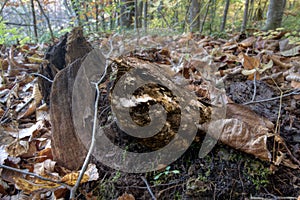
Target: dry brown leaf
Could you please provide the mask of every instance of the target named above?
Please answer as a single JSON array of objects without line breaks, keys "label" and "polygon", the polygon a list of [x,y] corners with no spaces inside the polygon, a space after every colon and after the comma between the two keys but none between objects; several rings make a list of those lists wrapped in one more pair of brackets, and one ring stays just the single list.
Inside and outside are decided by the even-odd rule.
[{"label": "dry brown leaf", "polygon": [[54,189],[60,187],[60,185],[59,184],[48,181],[41,180],[39,179],[31,180],[27,180],[20,177],[14,177],[15,185],[17,189],[21,190],[26,194],[32,194],[32,193],[46,189],[49,191],[49,190]]},{"label": "dry brown leaf", "polygon": [[[210,131],[211,136],[218,138],[221,142],[230,146],[236,149],[253,155],[263,160],[271,161],[271,155],[267,147],[267,139],[274,126],[272,122],[264,118],[259,116],[245,106],[240,105],[232,103],[228,103],[227,108],[226,119],[223,119],[210,122],[198,128],[208,131],[208,127],[213,127],[215,131]],[[221,131],[221,135],[218,135],[220,132]]]},{"label": "dry brown leaf", "polygon": [[18,130],[19,129],[11,129],[11,128],[4,131],[6,132],[12,136],[16,138],[23,139],[23,138],[32,136],[32,134],[36,131],[38,131],[43,128],[45,124],[44,123],[43,121],[39,121],[37,122],[31,126],[30,127]]},{"label": "dry brown leaf", "polygon": [[26,141],[24,141],[17,139],[15,141],[10,144],[6,147],[6,150],[10,156],[15,157],[17,157],[24,154],[28,152],[29,148],[29,143]]},{"label": "dry brown leaf", "polygon": [[273,60],[274,64],[280,67],[287,69],[292,67],[293,65],[290,63],[285,63],[280,60],[280,57],[278,57],[273,55],[269,57],[271,58],[269,59]]},{"label": "dry brown leaf", "polygon": [[288,57],[292,56],[296,56],[300,54],[300,46],[297,46],[293,48],[285,51],[280,52],[281,54],[282,55]]},{"label": "dry brown leaf", "polygon": [[[249,70],[255,69],[253,70],[255,70],[259,68],[260,64],[260,59],[257,57],[252,57],[245,55],[247,54],[242,54],[243,56],[243,65],[244,69]],[[254,79],[254,75],[255,71],[254,73],[250,74],[248,77],[249,80],[253,80]],[[256,73],[256,79],[259,80],[259,73]]]},{"label": "dry brown leaf", "polygon": [[253,37],[250,37],[240,42],[239,45],[243,46],[244,47],[252,47],[255,41],[257,40],[256,37],[252,36]]},{"label": "dry brown leaf", "polygon": [[[67,174],[60,180],[63,182],[69,185],[74,186],[78,178],[79,174],[79,172],[73,172],[68,174]],[[85,173],[80,183],[85,183],[89,181],[89,176],[86,174]]]},{"label": "dry brown leaf", "polygon": [[119,196],[117,200],[135,200],[134,196],[131,194],[127,194],[126,192],[121,196]]},{"label": "dry brown leaf", "polygon": [[33,172],[36,174],[42,175],[52,173],[54,172],[54,169],[56,162],[49,159],[48,159],[44,161],[43,162],[34,164],[34,168]]},{"label": "dry brown leaf", "polygon": [[51,148],[46,148],[42,150],[38,153],[36,160],[36,162],[42,162],[48,159],[53,160],[53,158]]}]

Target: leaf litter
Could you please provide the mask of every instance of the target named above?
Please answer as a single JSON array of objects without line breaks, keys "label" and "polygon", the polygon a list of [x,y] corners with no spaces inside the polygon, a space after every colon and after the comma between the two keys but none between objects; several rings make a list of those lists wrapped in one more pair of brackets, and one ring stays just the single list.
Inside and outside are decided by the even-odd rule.
[{"label": "leaf litter", "polygon": [[[300,106],[299,102],[300,94],[300,67],[299,46],[287,43],[285,38],[275,40],[252,36],[243,40],[238,35],[234,35],[228,40],[190,34],[178,36],[166,36],[150,35],[142,37],[114,34],[108,37],[99,39],[95,44],[99,44],[104,54],[112,60],[117,59],[119,55],[128,55],[134,50],[134,57],[156,63],[168,73],[174,82],[180,83],[181,78],[189,81],[187,88],[198,96],[200,102],[209,102],[211,95],[207,88],[208,83],[201,76],[201,67],[214,67],[215,76],[225,83],[227,107],[226,119],[214,122],[222,131],[220,142],[207,157],[201,159],[196,155],[205,131],[205,122],[201,127],[194,143],[184,155],[172,164],[171,168],[182,172],[178,174],[169,173],[158,181],[153,179],[157,173],[149,173],[148,180],[158,199],[165,199],[175,195],[175,191],[179,191],[183,198],[202,197],[210,197],[214,194],[216,199],[227,199],[230,191],[235,190],[234,198],[248,197],[252,195],[262,197],[270,197],[270,195],[299,197],[300,178],[299,173],[300,161]],[[0,60],[2,68],[0,91],[1,99],[1,139],[0,163],[54,180],[58,180],[68,185],[73,185],[78,173],[56,165],[51,154],[51,124],[47,104],[43,104],[35,75],[40,64],[46,61],[42,58],[44,50],[38,45],[27,45],[19,48],[11,47],[1,54]],[[81,197],[87,199],[100,195],[104,199],[112,198],[125,199],[146,199],[150,197],[145,186],[139,175],[122,173],[118,175],[112,170],[102,166],[102,169],[95,169],[82,180],[88,183],[82,184]],[[41,196],[51,191],[57,199],[68,195],[62,184],[40,179],[24,174],[10,172],[2,167],[0,191],[4,200],[17,195],[15,188],[21,191],[21,195]],[[171,97],[164,100],[143,94],[127,102],[130,106],[151,101],[163,101],[167,104],[173,101]],[[211,55],[214,65],[209,65],[204,55]],[[192,159],[189,164],[185,163],[187,159]]]}]

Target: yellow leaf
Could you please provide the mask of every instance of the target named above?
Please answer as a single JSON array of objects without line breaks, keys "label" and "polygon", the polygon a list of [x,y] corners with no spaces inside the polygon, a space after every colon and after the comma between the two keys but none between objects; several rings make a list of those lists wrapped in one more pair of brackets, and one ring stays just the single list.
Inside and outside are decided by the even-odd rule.
[{"label": "yellow leaf", "polygon": [[[63,182],[69,185],[74,186],[78,178],[79,174],[79,172],[74,172],[70,173],[64,176],[61,180]],[[86,174],[85,173],[80,183],[83,183],[88,182],[89,178],[90,177]]]}]

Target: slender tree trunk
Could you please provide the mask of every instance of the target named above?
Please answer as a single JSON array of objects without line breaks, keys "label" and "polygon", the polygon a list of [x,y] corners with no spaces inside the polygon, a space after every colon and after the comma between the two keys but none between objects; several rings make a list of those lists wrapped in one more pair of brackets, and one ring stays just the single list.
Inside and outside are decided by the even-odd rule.
[{"label": "slender tree trunk", "polygon": [[250,0],[250,5],[248,9],[248,18],[251,22],[253,20],[254,10],[254,0]]},{"label": "slender tree trunk", "polygon": [[209,26],[210,34],[213,32],[213,28],[215,16],[216,11],[217,7],[216,4],[216,0],[212,0],[211,3],[213,4],[209,7],[211,8],[210,11],[211,11],[210,14],[210,22]]},{"label": "slender tree trunk", "polygon": [[228,9],[229,11],[230,0],[225,0],[225,5],[223,15],[222,21],[220,29],[220,32],[223,32],[225,28],[227,19]]},{"label": "slender tree trunk", "polygon": [[207,3],[207,5],[204,17],[203,18],[202,22],[200,26],[200,33],[202,33],[204,28],[204,26],[206,19],[207,18],[211,3],[212,0],[208,0],[210,1]]},{"label": "slender tree trunk", "polygon": [[95,10],[96,14],[95,12],[95,19],[96,17],[95,22],[95,26],[96,32],[99,31],[99,5],[97,0],[95,2]]},{"label": "slender tree trunk", "polygon": [[34,0],[31,0],[31,7],[33,20],[34,32],[35,40],[37,43],[38,39],[37,26],[37,22],[36,17],[34,5]]},{"label": "slender tree trunk", "polygon": [[134,20],[135,18],[134,23],[134,27],[136,31],[138,29],[139,19],[139,13],[138,4],[138,0],[134,0],[134,5],[135,9],[134,12],[135,10],[135,15]]},{"label": "slender tree trunk", "polygon": [[36,0],[36,1],[38,4],[40,10],[44,17],[45,17],[47,24],[51,37],[52,41],[54,42],[55,39],[53,33],[51,26],[50,21],[48,17],[45,13],[42,6],[41,5],[39,1],[40,0]]},{"label": "slender tree trunk", "polygon": [[241,28],[241,31],[242,33],[245,32],[247,25],[248,18],[248,14],[249,0],[245,0],[244,8],[245,6],[244,11],[243,20]]},{"label": "slender tree trunk", "polygon": [[120,17],[121,26],[127,28],[132,28],[133,23],[134,7],[134,1],[130,0],[120,0],[121,4],[121,8]]},{"label": "slender tree trunk", "polygon": [[85,10],[84,14],[85,20],[85,26],[87,26],[89,31],[90,33],[91,31],[91,24],[89,23],[89,19],[87,14],[89,11],[89,3],[84,2],[86,3],[84,3]]},{"label": "slender tree trunk", "polygon": [[9,0],[5,0],[1,7],[0,11],[0,15],[2,15],[3,10],[5,6],[8,1]]},{"label": "slender tree trunk", "polygon": [[190,14],[189,18],[190,26],[190,30],[191,32],[195,32],[199,30],[200,28],[200,16],[199,18],[200,12],[200,0],[191,0],[191,2],[189,14]]},{"label": "slender tree trunk", "polygon": [[140,0],[138,4],[138,28],[141,28],[142,26],[142,20],[143,16],[142,18],[143,9],[144,1],[142,0]]},{"label": "slender tree trunk", "polygon": [[80,8],[78,0],[71,0],[72,7],[75,13],[77,20],[78,26],[82,26],[82,23],[80,17]]},{"label": "slender tree trunk", "polygon": [[280,27],[282,22],[283,14],[285,6],[285,0],[270,0],[269,6],[268,8],[266,24],[263,30],[273,30]]},{"label": "slender tree trunk", "polygon": [[148,24],[147,25],[148,13],[148,2],[149,1],[145,0],[143,7],[143,15],[144,13],[143,21],[144,25],[143,23],[144,31],[147,32],[147,28]]}]

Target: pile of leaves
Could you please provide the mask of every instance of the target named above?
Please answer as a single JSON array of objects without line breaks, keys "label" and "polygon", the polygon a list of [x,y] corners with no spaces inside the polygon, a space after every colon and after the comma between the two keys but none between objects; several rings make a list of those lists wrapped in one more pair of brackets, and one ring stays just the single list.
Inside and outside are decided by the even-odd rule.
[{"label": "pile of leaves", "polygon": [[[149,199],[153,194],[158,199],[186,199],[206,197],[221,199],[250,197],[251,196],[273,198],[280,196],[297,198],[299,194],[300,180],[300,145],[300,47],[277,35],[266,38],[251,36],[245,39],[243,35],[236,35],[227,40],[189,34],[178,36],[147,35],[142,37],[116,34],[94,41],[95,48],[100,43],[100,48],[113,65],[120,63],[118,55],[124,55],[124,61],[131,57],[150,62],[161,62],[175,80],[186,79],[190,83],[186,89],[197,94],[200,101],[208,105],[211,93],[201,73],[203,68],[209,69],[218,80],[222,80],[225,84],[228,112],[223,124],[223,137],[220,142],[205,158],[199,158],[198,153],[204,133],[200,129],[197,137],[186,153],[170,166],[166,166],[163,170],[144,174],[128,174],[112,170],[98,163],[90,164],[78,193],[78,199]],[[46,47],[38,45],[25,45],[21,47],[1,48],[0,66],[2,70],[0,91],[1,105],[0,109],[1,137],[0,157],[1,175],[0,191],[2,199],[15,199],[28,197],[37,199],[56,198],[67,198],[70,189],[78,177],[78,171],[72,171],[58,165],[53,159],[51,151],[51,125],[48,105],[44,103],[37,82],[39,64],[45,62],[43,53]],[[260,139],[260,143],[251,140]],[[211,61],[206,60],[208,54]],[[106,121],[107,115],[101,121]]]}]

